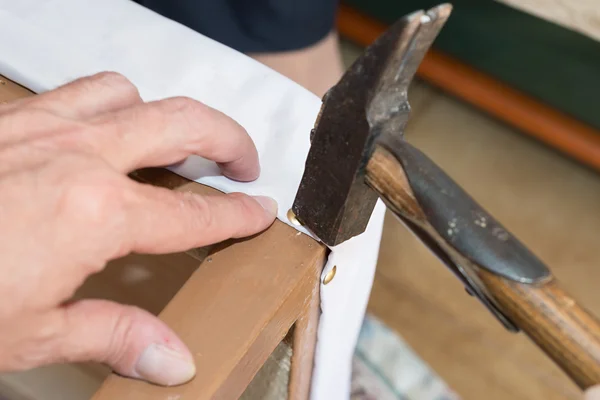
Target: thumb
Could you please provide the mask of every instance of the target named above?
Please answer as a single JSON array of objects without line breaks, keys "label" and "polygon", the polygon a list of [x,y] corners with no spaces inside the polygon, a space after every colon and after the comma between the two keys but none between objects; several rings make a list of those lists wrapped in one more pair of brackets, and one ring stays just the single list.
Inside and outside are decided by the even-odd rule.
[{"label": "thumb", "polygon": [[585,392],[585,395],[584,400],[600,400],[600,385],[598,386],[594,386],[589,389]]},{"label": "thumb", "polygon": [[74,362],[95,361],[107,364],[116,372],[125,376],[144,380],[157,384],[167,386],[182,384],[192,379],[196,371],[193,358],[188,349],[170,328],[153,315],[137,307],[121,305],[113,302],[101,300],[82,300],[63,307],[66,324],[64,342],[60,344],[63,358]]}]

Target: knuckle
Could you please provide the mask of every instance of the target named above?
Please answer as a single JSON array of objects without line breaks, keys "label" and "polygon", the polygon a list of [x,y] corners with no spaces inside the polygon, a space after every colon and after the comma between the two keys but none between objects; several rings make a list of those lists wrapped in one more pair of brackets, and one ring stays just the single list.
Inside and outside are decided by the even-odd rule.
[{"label": "knuckle", "polygon": [[85,224],[92,226],[98,226],[112,220],[124,214],[124,202],[119,190],[115,186],[107,184],[101,184],[83,183],[68,187],[64,192],[62,203],[62,207],[64,212],[82,219]]},{"label": "knuckle", "polygon": [[112,85],[116,86],[125,85],[132,85],[132,83],[123,75],[117,72],[109,71],[105,71],[96,74],[91,77],[91,79],[97,82],[108,85],[112,86]]},{"label": "knuckle", "polygon": [[252,214],[256,213],[257,209],[257,202],[247,194],[238,192],[230,193],[229,197],[234,200],[240,209],[241,212],[245,215]]},{"label": "knuckle", "polygon": [[112,365],[121,364],[128,355],[128,349],[135,339],[135,328],[137,321],[137,309],[132,306],[120,306],[118,310],[114,314],[111,326],[110,336],[107,343],[107,347],[102,354],[98,354],[98,358],[102,361]]},{"label": "knuckle", "polygon": [[239,210],[242,215],[247,215],[252,213],[256,211],[255,202],[251,197],[243,193],[235,192],[228,195],[231,200],[232,200]]},{"label": "knuckle", "polygon": [[192,114],[205,111],[206,107],[205,105],[191,98],[183,96],[179,96],[164,100],[162,103],[165,109],[172,112],[188,113],[192,113]]},{"label": "knuckle", "polygon": [[[154,102],[140,110],[140,116],[146,120],[143,122],[147,124],[151,122],[154,125],[155,129],[161,132],[168,132],[174,135],[180,139],[184,137],[189,141],[189,136],[200,131],[199,125],[202,120],[200,109],[204,106],[191,98],[183,97],[175,97]],[[179,129],[172,129],[176,126]]]},{"label": "knuckle", "polygon": [[49,318],[49,315],[44,315],[35,324],[25,323],[29,329],[28,333],[25,337],[21,337],[17,345],[18,351],[14,353],[11,362],[11,369],[24,370],[47,364],[53,362],[62,362],[66,360],[61,348],[61,343],[65,335],[64,326],[61,321],[55,318]]},{"label": "knuckle", "polygon": [[[209,116],[208,107],[202,103],[187,97],[174,97],[161,102],[162,110],[166,115],[180,119],[182,123],[190,127],[194,127],[199,126],[200,123],[205,123],[208,116]],[[200,129],[193,129],[194,132],[200,132]]]},{"label": "knuckle", "polygon": [[186,204],[183,207],[187,209],[194,216],[188,219],[194,226],[191,228],[198,227],[204,230],[209,230],[213,228],[217,222],[211,208],[209,199],[203,196],[199,196],[192,193],[184,193],[182,197],[182,202]]},{"label": "knuckle", "polygon": [[91,80],[95,83],[112,89],[118,89],[121,93],[129,98],[140,98],[139,92],[136,86],[127,78],[123,75],[116,72],[108,71],[106,72],[101,72],[93,76],[92,76]]}]

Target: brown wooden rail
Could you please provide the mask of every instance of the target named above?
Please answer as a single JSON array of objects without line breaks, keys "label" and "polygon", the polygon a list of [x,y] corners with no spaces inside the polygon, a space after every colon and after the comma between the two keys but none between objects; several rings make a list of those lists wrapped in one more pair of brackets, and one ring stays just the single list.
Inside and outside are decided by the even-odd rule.
[{"label": "brown wooden rail", "polygon": [[[600,171],[600,131],[548,106],[441,52],[431,49],[424,59],[417,73],[419,77],[502,120],[529,135],[557,149],[587,165]],[[370,45],[388,26],[348,6],[342,5],[339,10],[337,26],[341,35],[364,46]]]}]

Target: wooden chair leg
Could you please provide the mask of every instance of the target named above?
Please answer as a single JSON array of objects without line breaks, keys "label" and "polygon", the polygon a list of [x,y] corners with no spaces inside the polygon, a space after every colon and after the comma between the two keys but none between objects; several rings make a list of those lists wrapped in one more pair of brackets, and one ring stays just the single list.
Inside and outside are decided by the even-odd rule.
[{"label": "wooden chair leg", "polygon": [[308,400],[310,395],[311,382],[314,363],[314,359],[320,313],[320,279],[321,269],[315,269],[314,281],[312,290],[312,294],[302,314],[295,324],[293,335],[293,350],[291,364],[290,379],[288,396],[288,400]]}]

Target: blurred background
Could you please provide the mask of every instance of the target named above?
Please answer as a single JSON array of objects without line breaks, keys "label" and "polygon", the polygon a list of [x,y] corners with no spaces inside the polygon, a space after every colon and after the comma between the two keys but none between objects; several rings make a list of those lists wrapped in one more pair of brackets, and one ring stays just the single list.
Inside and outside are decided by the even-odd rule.
[{"label": "blurred background", "polygon": [[[408,96],[413,110],[406,139],[425,152],[542,259],[575,297],[596,315],[600,315],[600,174],[600,102],[596,99],[600,88],[600,4],[596,1],[543,0],[491,1],[460,0],[452,2],[455,10],[419,71],[420,79],[412,85]],[[388,214],[374,286],[368,309],[370,314],[393,330],[418,357],[462,399],[581,399],[579,391],[551,361],[522,334],[509,334],[476,300],[466,294],[462,285],[392,216]],[[381,29],[401,15],[438,4],[431,1],[348,0],[343,2],[338,21],[345,65],[349,64]],[[409,399],[440,398],[451,395],[443,391],[421,397],[411,394],[411,384],[404,382],[403,393]],[[412,386],[427,385],[430,375],[419,384],[415,379]]]}]

